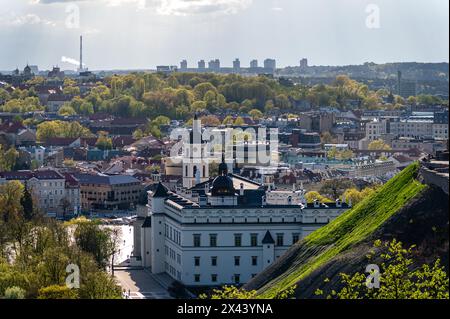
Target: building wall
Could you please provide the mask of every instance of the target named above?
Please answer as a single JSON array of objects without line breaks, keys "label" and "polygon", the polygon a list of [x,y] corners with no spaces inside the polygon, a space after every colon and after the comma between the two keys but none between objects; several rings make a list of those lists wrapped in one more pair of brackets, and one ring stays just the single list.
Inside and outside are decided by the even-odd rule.
[{"label": "building wall", "polygon": [[[267,257],[262,241],[268,229],[277,243],[277,234],[283,234],[283,245],[275,245],[273,252],[275,260],[285,252],[293,243],[294,235],[301,239],[338,216],[347,209],[341,208],[326,208],[320,207],[301,210],[299,206],[292,210],[283,208],[257,209],[246,209],[234,207],[211,210],[194,209],[178,214],[174,208],[165,204],[162,209],[163,213],[152,214],[151,242],[152,248],[152,273],[165,272],[175,279],[180,281],[189,286],[210,286],[235,283],[235,275],[239,275],[239,283],[245,283],[271,263],[266,264],[263,259]],[[241,234],[241,246],[235,246],[235,234]],[[251,234],[257,234],[257,246],[251,246]],[[216,235],[217,246],[210,246],[210,238],[212,234]],[[194,246],[194,235],[200,235],[200,247]],[[161,211],[161,207],[150,204],[149,209],[157,212]],[[217,266],[212,265],[211,257],[217,257]],[[235,265],[235,257],[239,257],[239,265]],[[252,257],[256,257],[256,265],[252,264]],[[212,275],[217,275],[217,281],[213,281]],[[199,257],[199,265],[194,264]],[[143,246],[151,244],[146,242]]]}]

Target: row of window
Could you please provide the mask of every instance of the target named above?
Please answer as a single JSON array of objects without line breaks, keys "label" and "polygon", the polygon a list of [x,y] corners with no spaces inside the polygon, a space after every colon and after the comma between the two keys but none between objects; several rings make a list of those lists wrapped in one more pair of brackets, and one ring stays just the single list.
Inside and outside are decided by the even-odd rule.
[{"label": "row of window", "polygon": [[180,280],[181,282],[181,272],[176,270],[173,266],[169,265],[166,261],[165,266],[165,268],[166,272],[167,272],[174,277],[176,276],[177,280]]},{"label": "row of window", "polygon": [[165,224],[165,237],[168,238],[173,241],[179,245],[181,245],[181,232],[167,224]]},{"label": "row of window", "polygon": [[[234,274],[232,279],[235,284],[240,284],[241,282],[241,275],[239,274]],[[211,274],[210,277],[211,282],[215,283],[219,281],[219,278],[217,274]],[[194,274],[194,282],[198,282],[197,283],[201,282],[201,275],[199,274]],[[255,274],[251,274],[252,278],[253,278],[257,275]]]},{"label": "row of window", "polygon": [[[218,262],[218,257],[216,256],[211,256],[210,259],[211,266],[217,266]],[[234,265],[236,266],[240,266],[241,264],[241,256],[234,256]],[[257,266],[258,264],[258,256],[251,256],[251,265],[253,266]],[[194,258],[194,265],[195,267],[199,267],[200,265],[201,257],[197,256],[195,257]]]},{"label": "row of window", "polygon": [[[218,243],[217,234],[209,234],[209,247],[217,247]],[[258,233],[254,233],[250,235],[250,246],[254,247],[258,246]],[[276,233],[276,246],[284,246],[284,233]],[[234,234],[234,247],[242,247],[242,234]],[[201,247],[201,234],[193,234],[193,243],[194,247]],[[295,233],[292,236],[292,244],[296,243],[299,239],[299,234]]]},{"label": "row of window", "polygon": [[176,262],[181,265],[181,255],[177,253],[171,248],[167,246],[165,246],[165,255],[172,259],[173,260],[175,260],[176,257]]},{"label": "row of window", "polygon": [[55,186],[53,187],[62,187],[64,186],[64,182],[43,182],[42,185],[43,187],[47,187],[47,186],[51,187]]}]

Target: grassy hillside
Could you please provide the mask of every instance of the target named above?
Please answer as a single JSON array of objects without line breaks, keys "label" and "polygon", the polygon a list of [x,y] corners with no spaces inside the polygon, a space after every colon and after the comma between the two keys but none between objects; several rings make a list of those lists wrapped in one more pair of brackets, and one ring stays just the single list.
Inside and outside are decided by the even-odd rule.
[{"label": "grassy hillside", "polygon": [[[379,190],[339,217],[329,224],[316,231],[298,243],[293,249],[287,266],[280,263],[278,267],[283,268],[283,272],[275,278],[265,283],[258,291],[258,295],[262,298],[273,298],[278,293],[290,287],[341,253],[367,238],[392,216],[427,187],[415,179],[419,168],[419,163],[414,163],[401,172],[387,183]],[[271,268],[278,265],[274,264]],[[295,250],[295,255],[292,254]]]}]

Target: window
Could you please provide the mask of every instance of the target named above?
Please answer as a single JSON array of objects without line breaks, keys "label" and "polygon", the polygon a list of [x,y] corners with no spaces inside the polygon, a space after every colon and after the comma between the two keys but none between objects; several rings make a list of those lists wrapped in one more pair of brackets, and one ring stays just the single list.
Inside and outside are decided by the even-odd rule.
[{"label": "window", "polygon": [[211,257],[211,266],[217,266],[217,257],[213,256],[215,257]]},{"label": "window", "polygon": [[199,234],[194,234],[193,237],[194,247],[200,247],[201,245],[201,235]]},{"label": "window", "polygon": [[194,265],[198,267],[199,265],[200,267],[200,257],[194,257]]},{"label": "window", "polygon": [[294,244],[299,241],[299,234],[293,234],[292,237],[292,244]]},{"label": "window", "polygon": [[252,256],[252,266],[256,266],[257,264],[257,256]]},{"label": "window", "polygon": [[251,246],[253,247],[257,246],[258,242],[258,234],[251,234]]},{"label": "window", "polygon": [[234,237],[235,246],[238,247],[240,247],[242,244],[242,234],[235,234]]},{"label": "window", "polygon": [[235,274],[234,276],[234,280],[235,284],[239,284],[240,282],[240,274]]},{"label": "window", "polygon": [[212,247],[216,247],[217,245],[217,234],[211,234],[209,235],[210,237],[210,246]]},{"label": "window", "polygon": [[280,233],[282,234],[277,234],[277,246],[284,246],[284,239],[283,241],[284,234]]},{"label": "window", "polygon": [[194,281],[196,282],[200,282],[200,274],[195,274],[194,277]]},{"label": "window", "polygon": [[234,264],[235,266],[239,266],[240,264],[240,257],[239,256],[235,256],[234,259]]},{"label": "window", "polygon": [[212,274],[211,277],[211,281],[213,282],[217,282],[217,274]]}]

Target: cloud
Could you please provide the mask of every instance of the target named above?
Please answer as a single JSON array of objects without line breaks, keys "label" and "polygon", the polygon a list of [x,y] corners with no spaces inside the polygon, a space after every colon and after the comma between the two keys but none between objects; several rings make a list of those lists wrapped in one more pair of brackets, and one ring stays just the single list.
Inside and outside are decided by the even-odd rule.
[{"label": "cloud", "polygon": [[158,15],[169,15],[182,16],[213,13],[216,14],[235,14],[250,7],[254,0],[31,0],[32,3],[47,4],[78,2],[83,2],[100,3],[112,7],[131,5],[135,6],[139,9],[144,9],[146,8],[154,10]]},{"label": "cloud", "polygon": [[246,9],[252,4],[253,0],[157,0],[152,2],[156,4],[156,10],[158,14],[165,15],[175,15],[182,16],[198,14],[210,13],[235,14]]},{"label": "cloud", "polygon": [[33,13],[28,13],[30,14],[26,14],[18,16],[14,14],[9,15],[11,16],[5,17],[0,17],[0,25],[12,26],[35,25],[43,25],[52,26],[52,27],[56,26],[56,22],[49,20],[40,18],[39,16]]}]

